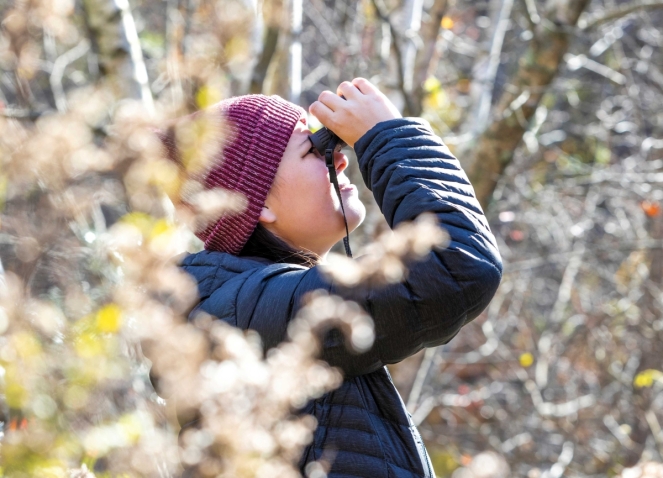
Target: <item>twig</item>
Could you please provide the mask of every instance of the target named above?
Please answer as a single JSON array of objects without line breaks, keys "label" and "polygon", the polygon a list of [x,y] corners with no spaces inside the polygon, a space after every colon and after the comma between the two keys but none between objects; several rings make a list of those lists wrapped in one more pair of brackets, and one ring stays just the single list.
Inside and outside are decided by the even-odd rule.
[{"label": "twig", "polygon": [[624,6],[597,17],[588,20],[582,19],[578,22],[580,28],[585,31],[589,30],[608,22],[613,21],[640,10],[651,10],[661,8],[663,8],[663,2],[659,1],[651,1],[649,2],[645,2],[638,4]]},{"label": "twig", "polygon": [[528,380],[525,384],[525,388],[530,394],[533,403],[537,411],[541,416],[548,417],[556,417],[561,418],[576,414],[579,410],[590,407],[596,404],[596,397],[590,393],[562,403],[553,403],[544,401],[539,388],[533,380]]},{"label": "twig", "polygon": [[426,348],[422,361],[419,367],[407,401],[406,408],[414,413],[416,407],[421,394],[422,389],[432,364],[437,348]]},{"label": "twig", "polygon": [[483,81],[482,90],[478,100],[476,111],[476,121],[474,122],[473,133],[476,135],[481,134],[486,128],[489,120],[494,86],[494,82],[500,62],[501,54],[505,36],[508,29],[513,4],[513,0],[502,0],[497,23],[491,43],[487,67],[485,73],[481,79]]},{"label": "twig", "polygon": [[54,62],[49,80],[51,88],[55,101],[58,112],[63,113],[67,111],[67,104],[66,97],[62,83],[62,80],[66,67],[84,55],[90,49],[90,44],[85,38],[77,45],[58,57]]},{"label": "twig", "polygon": [[306,75],[302,80],[302,89],[303,91],[307,90],[311,88],[320,80],[331,70],[331,66],[329,62],[323,61],[315,68]]},{"label": "twig", "polygon": [[378,4],[378,0],[372,0],[373,5],[379,18],[388,25],[393,39],[392,45],[397,62],[398,76],[398,82],[399,88],[402,94],[408,111],[414,111],[414,105],[411,97],[405,87],[406,82],[404,68],[404,61],[400,50],[401,36],[391,21],[389,17]]},{"label": "twig", "polygon": [[653,436],[659,448],[659,453],[663,454],[663,432],[659,422],[654,411],[651,408],[646,411],[645,416],[646,421],[649,426]]},{"label": "twig", "polygon": [[46,113],[46,111],[24,109],[2,108],[0,111],[0,116],[8,118],[35,120]]},{"label": "twig", "polygon": [[603,422],[606,427],[624,447],[628,449],[632,449],[635,445],[631,438],[621,428],[619,424],[612,415],[606,415],[603,420]]},{"label": "twig", "polygon": [[548,470],[544,472],[541,476],[541,478],[560,478],[563,476],[566,469],[571,462],[574,454],[574,445],[571,441],[566,441],[562,447],[562,451],[559,456],[557,462]]},{"label": "twig", "polygon": [[531,31],[534,31],[535,27],[542,21],[538,13],[535,2],[534,0],[520,0],[525,8],[524,12]]},{"label": "twig", "polygon": [[619,85],[626,85],[626,77],[621,73],[609,67],[589,58],[585,54],[577,55],[566,53],[564,59],[567,63],[568,68],[572,71],[574,71],[580,68],[584,68],[600,75]]},{"label": "twig", "polygon": [[129,45],[129,54],[133,69],[134,80],[136,81],[140,94],[140,98],[147,111],[152,114],[154,113],[154,101],[149,86],[149,79],[134,19],[129,4],[128,0],[116,2],[116,4],[120,9],[124,35],[125,39]]}]

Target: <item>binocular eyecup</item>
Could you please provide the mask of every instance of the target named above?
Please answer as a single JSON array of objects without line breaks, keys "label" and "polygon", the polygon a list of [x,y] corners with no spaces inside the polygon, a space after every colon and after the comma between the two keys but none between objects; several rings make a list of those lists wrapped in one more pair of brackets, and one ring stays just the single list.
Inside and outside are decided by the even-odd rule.
[{"label": "binocular eyecup", "polygon": [[325,156],[327,149],[331,148],[334,151],[339,151],[342,147],[346,146],[346,143],[330,130],[324,127],[308,137],[312,145],[319,155],[323,157]]}]

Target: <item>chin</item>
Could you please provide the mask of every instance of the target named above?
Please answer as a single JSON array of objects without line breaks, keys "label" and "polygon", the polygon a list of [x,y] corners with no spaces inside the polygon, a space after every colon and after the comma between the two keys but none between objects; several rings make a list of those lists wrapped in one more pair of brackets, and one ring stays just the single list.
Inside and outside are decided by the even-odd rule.
[{"label": "chin", "polygon": [[346,208],[346,216],[348,223],[348,228],[350,232],[354,231],[364,220],[366,215],[366,209],[363,203],[357,199],[357,200],[349,202]]}]

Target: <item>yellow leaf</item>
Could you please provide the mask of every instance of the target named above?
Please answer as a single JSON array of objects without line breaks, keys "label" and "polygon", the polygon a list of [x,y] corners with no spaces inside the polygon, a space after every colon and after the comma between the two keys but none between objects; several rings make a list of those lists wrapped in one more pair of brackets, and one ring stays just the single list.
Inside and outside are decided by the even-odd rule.
[{"label": "yellow leaf", "polygon": [[179,169],[175,163],[169,162],[163,161],[155,162],[148,167],[150,178],[149,182],[162,190],[172,198],[177,198],[182,184],[182,180]]},{"label": "yellow leaf", "polygon": [[243,37],[238,35],[232,37],[225,46],[224,52],[227,59],[231,60],[235,57],[245,57],[249,54],[250,50],[250,43]]},{"label": "yellow leaf", "polygon": [[11,408],[17,409],[21,409],[26,401],[27,395],[26,391],[20,384],[16,383],[8,383],[5,388],[5,400],[7,405]]},{"label": "yellow leaf", "polygon": [[655,381],[659,381],[663,382],[663,372],[653,369],[647,369],[637,374],[634,380],[634,387],[639,388],[651,387]]},{"label": "yellow leaf", "polygon": [[528,352],[521,354],[519,358],[520,365],[525,368],[530,367],[534,362],[534,358],[532,354]]},{"label": "yellow leaf", "polygon": [[102,341],[98,336],[93,333],[87,332],[76,338],[74,345],[75,350],[80,357],[89,358],[102,354],[104,350]]},{"label": "yellow leaf", "polygon": [[150,238],[153,239],[161,235],[171,233],[174,231],[174,227],[170,222],[165,219],[159,219],[153,224],[150,234]]},{"label": "yellow leaf", "polygon": [[444,16],[441,21],[441,27],[445,29],[449,29],[453,28],[454,24],[454,22],[450,17],[446,16]]},{"label": "yellow leaf", "polygon": [[122,311],[118,305],[112,303],[103,307],[98,311],[96,324],[99,331],[107,333],[115,333],[120,329],[122,321]]},{"label": "yellow leaf", "polygon": [[123,432],[128,440],[133,443],[137,442],[141,435],[144,427],[144,425],[139,418],[139,417],[134,414],[127,414],[120,417],[119,424]]},{"label": "yellow leaf", "polygon": [[143,235],[143,236],[147,236],[151,230],[154,219],[149,214],[141,212],[133,212],[123,215],[119,222],[133,226],[139,230]]},{"label": "yellow leaf", "polygon": [[209,85],[205,85],[200,88],[196,94],[196,104],[202,109],[206,108],[221,101],[222,96],[219,90]]},{"label": "yellow leaf", "polygon": [[426,79],[424,83],[424,90],[427,92],[433,92],[440,89],[441,87],[441,82],[435,77],[431,76]]}]

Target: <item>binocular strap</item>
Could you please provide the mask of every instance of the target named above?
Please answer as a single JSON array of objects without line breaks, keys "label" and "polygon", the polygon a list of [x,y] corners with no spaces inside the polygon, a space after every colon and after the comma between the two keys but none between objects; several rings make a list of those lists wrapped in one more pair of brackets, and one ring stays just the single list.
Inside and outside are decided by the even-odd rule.
[{"label": "binocular strap", "polygon": [[348,226],[342,198],[338,181],[333,157],[336,145],[332,143],[331,148],[328,147],[325,152],[325,159],[326,165],[329,171],[330,180],[333,185],[340,203],[343,216],[346,233],[346,237],[343,239],[345,250],[347,257],[352,258],[352,255],[349,242],[349,230]]}]

